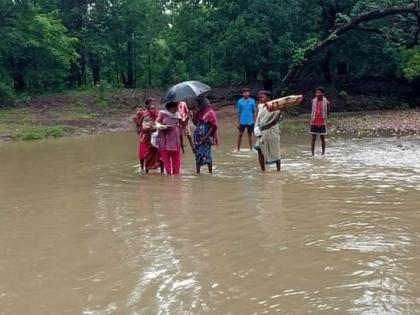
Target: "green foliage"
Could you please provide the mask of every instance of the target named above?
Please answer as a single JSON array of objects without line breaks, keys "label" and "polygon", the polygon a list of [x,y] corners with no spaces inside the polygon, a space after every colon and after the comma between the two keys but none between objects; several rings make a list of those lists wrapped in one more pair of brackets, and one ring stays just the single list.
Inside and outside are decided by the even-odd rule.
[{"label": "green foliage", "polygon": [[402,51],[402,55],[403,59],[402,64],[402,70],[403,74],[407,79],[411,80],[420,79],[420,47],[418,47],[408,50]]},{"label": "green foliage", "polygon": [[7,81],[1,81],[0,79],[0,107],[1,105],[1,100],[6,101],[14,98],[14,92],[11,83]]},{"label": "green foliage", "polygon": [[305,59],[305,51],[312,48],[318,44],[319,40],[318,38],[312,38],[308,40],[303,44],[303,47],[297,48],[294,52],[292,56],[292,63],[295,64],[301,64]]},{"label": "green foliage", "polygon": [[362,25],[380,31],[372,32],[354,30],[339,38],[325,51],[305,61],[305,51],[316,45],[334,29],[362,12],[411,3],[409,0],[291,0],[287,1],[269,0],[226,1],[216,0],[197,1],[193,0],[96,0],[82,1],[70,0],[24,1],[0,0],[0,102],[23,92],[31,93],[77,87],[80,93],[91,87],[98,89],[100,103],[106,104],[105,93],[114,87],[165,86],[185,79],[200,79],[215,85],[260,81],[267,84],[276,82],[285,75],[292,65],[307,64],[301,77],[313,77],[330,82],[337,73],[337,69],[344,64],[348,70],[348,78],[371,76],[395,77],[402,73],[409,79],[418,79],[418,49],[398,53],[400,45],[394,41],[410,42],[416,30],[416,18],[407,14],[379,20]]},{"label": "green foliage", "polygon": [[347,99],[349,95],[348,94],[345,90],[341,90],[338,94],[341,98],[346,99]]},{"label": "green foliage", "polygon": [[52,126],[40,126],[30,125],[24,127],[20,130],[16,132],[16,137],[21,140],[36,140],[45,138],[49,137],[53,137],[56,138],[64,136],[65,132],[65,127],[64,127],[60,125]]}]

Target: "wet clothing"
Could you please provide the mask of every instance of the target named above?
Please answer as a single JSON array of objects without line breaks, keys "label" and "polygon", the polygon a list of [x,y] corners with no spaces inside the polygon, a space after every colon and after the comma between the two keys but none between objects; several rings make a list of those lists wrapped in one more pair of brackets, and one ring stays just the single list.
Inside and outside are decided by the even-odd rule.
[{"label": "wet clothing", "polygon": [[313,98],[312,102],[311,125],[322,126],[323,126],[327,124],[328,108],[329,103],[325,96],[322,100],[318,100],[318,98]]},{"label": "wet clothing", "polygon": [[159,150],[151,144],[152,133],[154,132],[153,126],[158,116],[158,112],[154,112],[146,111],[144,113],[142,123],[140,141],[141,154],[143,157],[145,162],[145,166],[146,170],[157,169],[160,167],[160,157]]},{"label": "wet clothing", "polygon": [[326,135],[327,133],[327,121],[329,101],[324,97],[320,101],[317,97],[312,100],[312,108],[311,119],[310,132],[311,134],[320,135]]},{"label": "wet clothing", "polygon": [[242,98],[238,100],[237,105],[237,110],[239,117],[239,124],[245,126],[250,126],[255,124],[255,120],[254,117],[256,110],[256,104],[254,98],[250,98],[246,99]]},{"label": "wet clothing", "polygon": [[162,161],[165,167],[166,172],[169,176],[173,174],[175,175],[179,174],[180,170],[181,158],[181,138],[180,140],[181,130],[179,124],[180,117],[178,113],[174,114],[166,110],[161,110],[157,120],[163,125],[171,126],[167,129],[161,129],[158,134],[157,141],[158,146]]},{"label": "wet clothing", "polygon": [[195,149],[195,153],[196,163],[200,165],[204,165],[207,164],[212,163],[212,154],[211,150],[212,144],[210,139],[205,143],[200,143],[202,138],[207,134],[210,128],[210,124],[205,123],[201,122],[196,123],[196,128],[194,134]]},{"label": "wet clothing", "polygon": [[180,151],[176,151],[162,150],[161,152],[161,156],[164,167],[167,175],[176,175],[180,174],[181,158],[181,153]]},{"label": "wet clothing", "polygon": [[326,135],[327,133],[326,125],[318,126],[320,125],[311,125],[310,129],[310,133],[312,134],[321,135]]},{"label": "wet clothing", "polygon": [[[186,102],[181,101],[181,102],[178,103],[178,110],[180,118],[180,120],[183,124],[182,131],[183,135],[188,136],[190,136],[192,133],[192,129],[189,111],[188,107]],[[184,123],[188,121],[188,123],[186,124]]]},{"label": "wet clothing", "polygon": [[162,110],[159,114],[158,121],[163,125],[171,126],[167,129],[163,129],[159,130],[158,138],[157,143],[158,141],[158,146],[160,150],[177,151],[181,150],[180,132],[179,121],[179,117],[178,113],[173,114],[166,110]]},{"label": "wet clothing", "polygon": [[256,121],[256,132],[257,139],[255,149],[260,152],[264,156],[266,164],[272,164],[277,162],[281,160],[280,149],[280,131],[279,124],[276,124],[269,129],[261,130],[266,126],[273,122],[278,118],[279,112],[277,111],[269,111],[265,104],[260,104]]},{"label": "wet clothing", "polygon": [[134,118],[134,122],[136,126],[137,130],[139,134],[139,141],[138,152],[138,156],[140,160],[144,160],[145,151],[145,147],[144,142],[143,144],[141,140],[142,138],[142,127],[144,112],[144,110],[140,109],[142,110],[137,111],[136,115]]},{"label": "wet clothing", "polygon": [[[203,165],[212,163],[212,153],[211,151],[212,145],[217,145],[218,143],[217,128],[218,130],[218,120],[216,114],[212,108],[209,106],[203,109],[196,115],[195,123],[194,140],[195,146],[196,164]],[[212,127],[215,129],[205,143],[201,143],[203,138],[206,136]]]},{"label": "wet clothing", "polygon": [[242,123],[239,127],[240,132],[244,132],[246,128],[247,131],[252,133],[254,130],[254,126],[255,126],[254,124],[250,125],[242,125]]}]

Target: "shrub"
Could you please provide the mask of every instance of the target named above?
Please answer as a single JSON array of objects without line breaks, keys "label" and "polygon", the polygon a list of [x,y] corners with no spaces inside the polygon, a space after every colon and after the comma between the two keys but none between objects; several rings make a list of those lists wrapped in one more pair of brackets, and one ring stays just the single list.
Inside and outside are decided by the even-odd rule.
[{"label": "shrub", "polygon": [[0,105],[2,101],[6,101],[10,100],[14,98],[14,93],[11,84],[9,84],[6,82],[0,81]]},{"label": "shrub", "polygon": [[49,137],[53,137],[56,138],[64,136],[65,132],[65,127],[60,125],[55,125],[57,126],[26,126],[24,127],[16,133],[16,137],[21,140],[29,141],[30,140],[37,140]]},{"label": "shrub", "polygon": [[349,95],[348,94],[345,90],[341,90],[338,94],[341,98],[346,99],[347,99]]}]

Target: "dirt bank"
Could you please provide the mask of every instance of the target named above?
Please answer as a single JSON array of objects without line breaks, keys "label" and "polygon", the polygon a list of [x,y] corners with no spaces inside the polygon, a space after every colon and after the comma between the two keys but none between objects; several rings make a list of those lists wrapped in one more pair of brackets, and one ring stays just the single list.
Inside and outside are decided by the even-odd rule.
[{"label": "dirt bank", "polygon": [[[162,90],[116,90],[110,91],[90,90],[72,92],[57,95],[39,96],[13,107],[0,108],[0,141],[33,140],[49,137],[56,137],[92,134],[129,130],[133,128],[131,118],[137,106],[142,103],[145,96],[155,96],[158,100]],[[413,109],[409,110],[339,113],[334,113],[330,120],[330,132],[337,134],[373,135],[381,134],[394,135],[418,134],[420,129],[420,110]],[[222,88],[214,90],[210,97],[218,112],[221,119],[226,119],[235,125],[235,110],[234,103],[240,92],[240,88]],[[294,116],[300,112],[296,112],[287,116],[283,123],[284,130],[295,133],[306,132],[309,118],[307,114]],[[308,111],[304,106],[300,111],[304,113]]]},{"label": "dirt bank", "polygon": [[[332,113],[329,119],[328,126],[330,134],[337,135],[366,136],[393,136],[416,135],[420,134],[420,109],[411,109],[413,110],[390,111],[350,112]],[[310,118],[309,114],[304,114],[297,116],[285,114],[282,123],[282,128],[284,131],[296,134],[308,132]],[[218,111],[219,117],[229,120],[234,127],[236,124],[236,115],[234,107],[225,107]]]}]

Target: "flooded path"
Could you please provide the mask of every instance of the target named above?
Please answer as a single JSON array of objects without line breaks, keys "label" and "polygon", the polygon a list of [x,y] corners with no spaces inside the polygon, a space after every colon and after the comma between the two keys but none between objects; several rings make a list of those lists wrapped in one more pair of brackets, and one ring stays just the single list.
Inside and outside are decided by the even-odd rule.
[{"label": "flooded path", "polygon": [[156,174],[145,175],[138,172],[135,149],[136,138],[132,133],[0,145],[0,314],[309,314],[420,314],[420,138],[354,139],[333,139],[329,141],[328,156],[312,158],[309,154],[308,137],[282,136],[283,173],[270,172],[262,175],[258,170],[255,155],[247,152],[233,153],[234,133],[223,134],[222,146],[215,155],[215,174],[194,175],[192,156],[188,153],[184,161],[184,174],[178,178],[169,178]]}]

